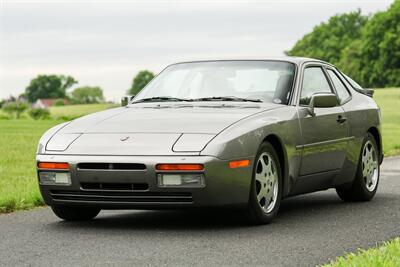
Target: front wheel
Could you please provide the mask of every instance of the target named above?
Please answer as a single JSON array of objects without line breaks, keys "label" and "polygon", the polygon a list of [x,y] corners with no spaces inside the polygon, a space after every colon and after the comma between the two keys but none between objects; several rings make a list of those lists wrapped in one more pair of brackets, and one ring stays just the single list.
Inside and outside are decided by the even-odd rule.
[{"label": "front wheel", "polygon": [[365,138],[363,144],[359,160],[358,167],[355,179],[351,187],[340,187],[336,189],[337,192],[340,198],[345,201],[367,201],[371,200],[374,196],[377,190],[379,180],[380,172],[379,157],[378,150],[375,139],[372,135],[368,133]]},{"label": "front wheel", "polygon": [[253,168],[253,174],[248,206],[248,211],[251,221],[256,224],[265,224],[271,222],[278,212],[281,200],[282,190],[282,177],[279,159],[273,146],[270,143],[266,142],[261,145],[257,154]]},{"label": "front wheel", "polygon": [[56,205],[51,207],[56,216],[64,220],[69,221],[85,221],[90,220],[94,218],[99,214],[100,210],[101,209],[93,208],[89,208],[73,207]]}]

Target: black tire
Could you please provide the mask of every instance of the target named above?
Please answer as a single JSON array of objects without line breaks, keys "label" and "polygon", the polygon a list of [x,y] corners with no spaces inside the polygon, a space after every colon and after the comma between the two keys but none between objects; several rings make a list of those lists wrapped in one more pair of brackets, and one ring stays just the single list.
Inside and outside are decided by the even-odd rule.
[{"label": "black tire", "polygon": [[69,221],[85,221],[90,220],[94,218],[99,214],[100,210],[101,209],[93,208],[84,208],[78,207],[62,206],[56,205],[58,206],[51,206],[52,209],[56,216],[64,220]]},{"label": "black tire", "polygon": [[[280,206],[282,195],[282,178],[281,165],[277,154],[273,146],[268,142],[264,142],[260,147],[256,156],[253,167],[252,175],[252,179],[249,200],[247,210],[248,216],[252,224],[266,224],[271,222],[277,214]],[[276,166],[276,170],[278,186],[278,191],[275,204],[271,211],[267,212],[262,208],[257,198],[257,191],[260,189],[257,189],[256,174],[256,169],[258,164],[258,160],[263,153],[268,153],[272,158]]]},{"label": "black tire", "polygon": [[[344,186],[336,188],[337,194],[343,201],[352,202],[370,201],[376,193],[378,187],[379,181],[380,172],[379,159],[380,153],[374,137],[368,132],[363,141],[359,158],[358,166],[355,178],[351,186]],[[377,179],[375,188],[371,191],[367,189],[367,185],[363,173],[363,167],[362,156],[364,152],[364,147],[368,142],[372,145],[376,153],[375,157],[377,162]]]}]

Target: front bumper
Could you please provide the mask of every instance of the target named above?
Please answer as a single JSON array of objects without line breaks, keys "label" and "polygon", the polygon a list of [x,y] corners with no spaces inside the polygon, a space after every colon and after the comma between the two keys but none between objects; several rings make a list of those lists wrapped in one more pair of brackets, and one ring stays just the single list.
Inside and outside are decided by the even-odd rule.
[{"label": "front bumper", "polygon": [[[252,173],[253,159],[251,158],[249,167],[230,169],[227,161],[209,156],[87,156],[65,155],[37,155],[37,162],[68,162],[70,165],[71,185],[39,185],[41,193],[47,205],[93,206],[103,209],[153,209],[195,207],[232,206],[242,206],[247,204],[249,195]],[[160,163],[195,163],[204,164],[205,187],[197,188],[159,187],[157,183],[157,172],[154,167]],[[147,168],[138,170],[90,169],[78,169],[78,163],[108,163],[112,164],[125,163],[131,163],[144,164]],[[82,185],[89,184],[101,184],[103,183],[116,185],[121,184],[141,185],[137,187],[132,185],[132,189],[114,187],[103,189],[98,187],[88,188]]]}]

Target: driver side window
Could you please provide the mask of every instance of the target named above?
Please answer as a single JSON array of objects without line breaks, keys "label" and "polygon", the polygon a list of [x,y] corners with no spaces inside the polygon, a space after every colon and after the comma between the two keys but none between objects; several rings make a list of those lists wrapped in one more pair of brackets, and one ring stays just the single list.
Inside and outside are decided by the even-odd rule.
[{"label": "driver side window", "polygon": [[314,93],[327,92],[331,93],[332,91],[326,78],[321,67],[309,67],[304,70],[303,80],[300,99],[300,105],[307,106],[310,104],[311,97]]}]

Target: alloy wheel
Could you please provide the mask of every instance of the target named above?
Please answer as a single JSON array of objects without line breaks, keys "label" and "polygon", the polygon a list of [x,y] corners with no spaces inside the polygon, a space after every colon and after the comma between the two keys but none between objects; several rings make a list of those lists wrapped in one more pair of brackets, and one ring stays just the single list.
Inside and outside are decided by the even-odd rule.
[{"label": "alloy wheel", "polygon": [[379,174],[378,169],[379,164],[378,163],[377,154],[375,149],[371,141],[367,141],[364,146],[362,154],[362,171],[363,179],[364,179],[367,190],[371,192],[374,191],[377,185],[378,179]]},{"label": "alloy wheel", "polygon": [[278,172],[275,161],[269,153],[265,152],[259,156],[255,170],[256,192],[257,196],[257,200],[259,204],[265,213],[271,212],[274,208],[277,202],[279,181]]}]

